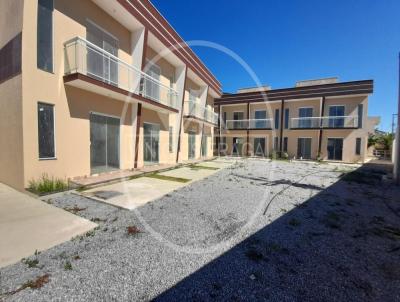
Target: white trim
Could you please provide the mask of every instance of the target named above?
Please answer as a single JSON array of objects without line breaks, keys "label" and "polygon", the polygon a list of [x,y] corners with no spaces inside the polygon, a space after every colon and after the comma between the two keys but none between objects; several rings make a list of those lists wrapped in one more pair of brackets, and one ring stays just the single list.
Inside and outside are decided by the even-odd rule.
[{"label": "white trim", "polygon": [[107,117],[119,119],[121,122],[121,117],[113,115],[102,113],[93,111],[89,111],[89,114],[93,114],[95,115]]}]

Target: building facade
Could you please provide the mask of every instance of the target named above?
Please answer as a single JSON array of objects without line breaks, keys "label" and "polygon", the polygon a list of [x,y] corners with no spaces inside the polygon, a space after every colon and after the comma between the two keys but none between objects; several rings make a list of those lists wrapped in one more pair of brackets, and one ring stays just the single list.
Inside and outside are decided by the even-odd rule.
[{"label": "building facade", "polygon": [[217,122],[217,116],[213,110],[214,99],[221,96],[221,84],[149,1],[144,0],[5,0],[0,2],[0,24],[1,28],[0,47],[0,142],[1,146],[0,165],[0,181],[20,189],[27,187],[29,181],[40,177],[44,174],[65,179],[90,175],[114,170],[139,168],[151,164],[172,164],[192,159],[208,158],[213,156],[214,128]]},{"label": "building facade", "polygon": [[225,94],[214,102],[220,119],[217,129],[216,143],[218,147],[218,154],[223,155],[256,156],[270,156],[276,153],[290,158],[337,161],[353,163],[358,162],[364,162],[367,154],[368,130],[368,97],[373,91],[373,84],[372,80],[339,83],[336,78],[324,79],[298,82],[294,88],[280,89],[273,90],[268,87],[240,90],[235,94]]}]

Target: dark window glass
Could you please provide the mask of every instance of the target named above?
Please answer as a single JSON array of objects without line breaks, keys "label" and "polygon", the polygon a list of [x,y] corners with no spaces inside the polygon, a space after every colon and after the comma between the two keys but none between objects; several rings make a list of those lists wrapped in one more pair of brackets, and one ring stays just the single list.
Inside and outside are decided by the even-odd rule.
[{"label": "dark window glass", "polygon": [[284,137],[283,144],[283,152],[287,152],[288,150],[288,137]]},{"label": "dark window glass", "polygon": [[37,36],[37,67],[45,71],[52,72],[53,70],[53,8],[53,0],[38,0],[38,13]]},{"label": "dark window glass", "polygon": [[358,107],[358,128],[362,128],[363,126],[363,104],[359,104]]},{"label": "dark window glass", "polygon": [[355,150],[356,155],[360,155],[361,153],[361,138],[356,138],[356,152]]},{"label": "dark window glass", "polygon": [[169,127],[169,152],[172,153],[173,151],[173,127]]},{"label": "dark window glass", "polygon": [[275,129],[279,129],[279,109],[276,109],[275,112]]},{"label": "dark window glass", "polygon": [[285,129],[288,129],[289,127],[289,110],[287,107],[285,110]]},{"label": "dark window glass", "polygon": [[278,149],[279,143],[279,139],[276,135],[276,137],[274,137],[274,144],[273,148],[276,152]]},{"label": "dark window glass", "polygon": [[299,118],[300,118],[298,127],[301,128],[311,128],[313,127],[312,122],[313,112],[313,108],[299,108]]},{"label": "dark window glass", "polygon": [[54,128],[54,106],[48,104],[38,103],[38,131],[39,153],[39,158],[43,159],[50,158],[55,158]]}]

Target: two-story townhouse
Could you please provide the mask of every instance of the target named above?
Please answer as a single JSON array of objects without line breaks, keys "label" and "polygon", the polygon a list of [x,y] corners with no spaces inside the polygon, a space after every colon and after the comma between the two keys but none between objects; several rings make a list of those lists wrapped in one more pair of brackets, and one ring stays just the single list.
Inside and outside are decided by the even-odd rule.
[{"label": "two-story townhouse", "polygon": [[[212,157],[213,128],[216,122],[212,108],[214,99],[221,96],[221,87],[216,78],[150,2],[146,0],[5,0],[0,2],[0,23],[2,30],[0,41],[0,134],[0,181],[20,189],[26,187],[30,180],[38,178],[44,173],[54,177],[71,178],[116,170],[138,168],[151,164],[171,164],[193,158]],[[191,105],[201,108],[192,116]]]},{"label": "two-story townhouse", "polygon": [[336,78],[323,79],[298,82],[294,88],[278,89],[274,90],[267,86],[240,90],[235,94],[225,94],[214,102],[217,111],[220,116],[220,122],[217,129],[216,143],[218,147],[218,153],[222,155],[263,156],[271,156],[274,151],[282,154],[286,153],[290,158],[307,159],[316,159],[349,162],[363,162],[367,154],[368,126],[367,127],[368,97],[373,91],[373,81],[338,82]]}]

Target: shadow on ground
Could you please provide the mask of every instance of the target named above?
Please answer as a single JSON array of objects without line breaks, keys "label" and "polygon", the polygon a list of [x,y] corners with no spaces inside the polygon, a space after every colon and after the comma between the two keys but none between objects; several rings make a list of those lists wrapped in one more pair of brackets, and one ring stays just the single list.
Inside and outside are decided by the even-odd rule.
[{"label": "shadow on ground", "polygon": [[[304,203],[282,216],[157,297],[155,301],[207,301],[211,300],[226,301],[367,301],[400,301],[400,190],[384,179],[389,167],[376,164],[369,164],[345,176],[339,181],[328,188],[315,188],[319,193]],[[259,185],[272,186],[276,184],[266,182]]]}]

